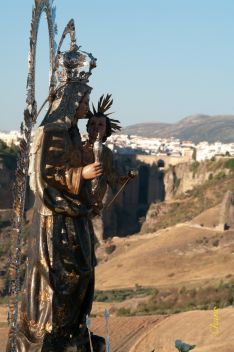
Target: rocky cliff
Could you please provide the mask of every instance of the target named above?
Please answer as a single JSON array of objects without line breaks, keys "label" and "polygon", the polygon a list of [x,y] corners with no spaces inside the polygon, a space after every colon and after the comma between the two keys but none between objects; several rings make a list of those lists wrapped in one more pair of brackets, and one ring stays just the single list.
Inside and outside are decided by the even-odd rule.
[{"label": "rocky cliff", "polygon": [[165,185],[166,195],[165,199],[169,200],[173,199],[180,194],[184,193],[191,190],[195,187],[203,184],[207,181],[214,179],[221,179],[230,174],[233,170],[232,165],[232,160],[234,165],[234,159],[228,158],[222,158],[217,160],[213,159],[208,161],[198,162],[196,161],[187,163],[183,163],[173,166],[169,166],[165,173],[164,181]]},{"label": "rocky cliff", "polygon": [[[166,198],[165,202],[151,204],[148,211],[144,222],[141,229],[141,233],[156,231],[161,228],[165,228],[180,223],[190,221],[206,210],[211,208],[220,204],[218,215],[216,215],[217,219],[210,219],[210,223],[215,227],[219,226],[223,229],[229,226],[233,226],[233,213],[234,169],[234,159],[224,159],[212,160],[200,163],[199,162],[179,164],[175,166],[170,166],[165,172],[164,183],[165,181]],[[201,221],[201,225],[204,225],[204,221]]]}]

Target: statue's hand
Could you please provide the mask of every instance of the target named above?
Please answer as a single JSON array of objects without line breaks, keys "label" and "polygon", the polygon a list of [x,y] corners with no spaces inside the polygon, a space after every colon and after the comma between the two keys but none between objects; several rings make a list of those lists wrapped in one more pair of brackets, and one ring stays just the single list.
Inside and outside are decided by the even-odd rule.
[{"label": "statue's hand", "polygon": [[83,179],[88,180],[93,179],[102,175],[103,171],[102,166],[100,162],[97,162],[90,164],[84,167],[83,166],[82,175]]}]

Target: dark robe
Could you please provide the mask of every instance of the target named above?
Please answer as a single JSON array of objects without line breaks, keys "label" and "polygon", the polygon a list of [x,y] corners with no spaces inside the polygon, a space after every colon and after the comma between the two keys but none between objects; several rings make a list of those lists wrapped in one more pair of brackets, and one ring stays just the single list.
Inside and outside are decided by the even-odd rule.
[{"label": "dark robe", "polygon": [[84,190],[82,176],[82,159],[80,135],[76,126],[68,128],[63,125],[52,123],[39,128],[32,149],[31,182],[36,196],[32,228],[30,235],[26,274],[17,337],[17,352],[34,352],[65,351],[66,347],[74,345],[78,346],[88,344],[87,331],[84,325],[86,315],[90,314],[94,290],[94,268],[96,261],[94,252],[93,231],[88,215],[88,200]]}]

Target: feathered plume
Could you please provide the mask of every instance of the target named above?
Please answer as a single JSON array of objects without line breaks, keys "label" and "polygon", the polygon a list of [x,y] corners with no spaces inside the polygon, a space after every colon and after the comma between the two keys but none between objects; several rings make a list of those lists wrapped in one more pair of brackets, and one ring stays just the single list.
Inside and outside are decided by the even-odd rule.
[{"label": "feathered plume", "polygon": [[105,98],[104,95],[104,93],[100,98],[98,104],[98,112],[103,114],[110,108],[113,103],[113,99],[111,99],[111,94],[107,94]]},{"label": "feathered plume", "polygon": [[93,104],[92,103],[92,107],[93,111],[89,111],[89,112],[87,115],[88,118],[90,118],[94,116],[104,116],[109,119],[111,126],[111,133],[121,130],[121,126],[119,125],[120,121],[118,120],[107,117],[113,113],[106,113],[106,111],[108,111],[112,105],[113,103],[113,99],[111,99],[112,95],[111,94],[107,94],[105,97],[104,94],[100,97],[98,104],[97,111],[95,108]]}]

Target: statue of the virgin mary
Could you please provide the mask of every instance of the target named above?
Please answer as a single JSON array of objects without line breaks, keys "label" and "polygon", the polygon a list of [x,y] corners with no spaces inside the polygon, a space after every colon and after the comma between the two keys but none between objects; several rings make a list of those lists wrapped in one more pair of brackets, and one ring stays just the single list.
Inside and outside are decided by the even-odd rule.
[{"label": "statue of the virgin mary", "polygon": [[[84,55],[78,48],[73,40],[69,51],[60,54],[60,83],[50,100],[50,105],[47,113],[40,126],[36,131],[30,151],[30,164],[29,171],[31,188],[35,195],[34,213],[32,227],[28,241],[28,256],[21,308],[17,325],[14,350],[18,352],[37,352],[90,351],[90,338],[85,322],[86,316],[90,314],[94,292],[94,268],[96,264],[94,249],[94,235],[89,215],[91,211],[89,198],[85,190],[85,182],[101,175],[102,168],[100,163],[93,163],[83,167],[81,139],[77,124],[78,120],[85,117],[89,109],[89,96],[91,89],[87,84],[87,76],[81,69],[84,62]],[[93,352],[105,351],[105,339],[91,334]],[[11,336],[10,332],[7,352],[12,351]],[[74,26],[72,21],[69,26]]]}]

